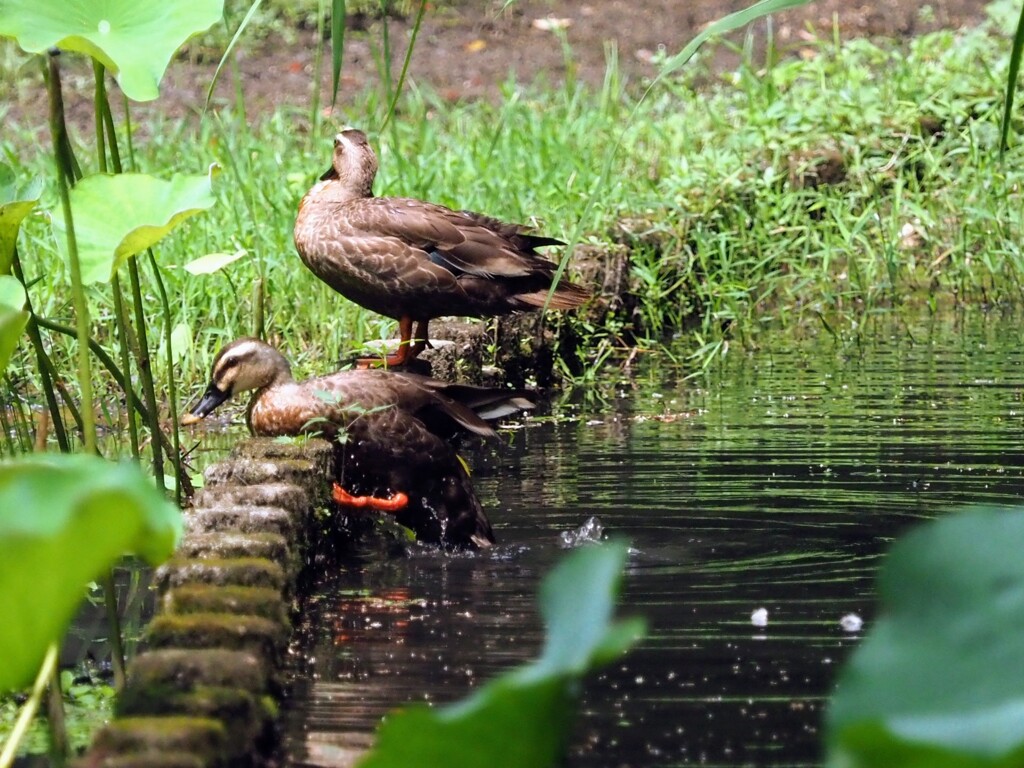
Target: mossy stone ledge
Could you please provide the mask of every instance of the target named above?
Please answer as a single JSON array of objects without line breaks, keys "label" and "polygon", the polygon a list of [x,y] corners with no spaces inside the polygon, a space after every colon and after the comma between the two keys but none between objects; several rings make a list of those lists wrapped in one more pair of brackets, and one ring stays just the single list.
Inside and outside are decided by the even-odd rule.
[{"label": "mossy stone ledge", "polygon": [[310,506],[309,496],[303,487],[289,483],[268,483],[257,485],[216,485],[200,489],[194,496],[193,506],[200,509],[218,506],[241,506],[274,507],[282,508],[294,514],[304,513]]},{"label": "mossy stone ledge", "polygon": [[188,692],[169,690],[129,688],[118,698],[116,712],[119,717],[177,716],[187,713],[191,715],[215,720],[224,726],[228,755],[235,759],[245,754],[264,751],[271,745],[277,709],[270,698],[231,686],[197,686]]},{"label": "mossy stone ledge", "polygon": [[98,731],[88,752],[78,765],[85,766],[109,766],[111,758],[153,759],[161,756],[183,761],[195,761],[204,766],[219,766],[228,764],[229,748],[226,729],[223,723],[213,718],[178,715],[161,717],[132,717],[116,718]]},{"label": "mossy stone ledge", "polygon": [[236,586],[261,587],[282,591],[288,588],[286,574],[281,565],[265,558],[255,557],[188,559],[175,557],[156,571],[156,582],[161,589],[173,588],[189,584],[204,584],[216,586]]},{"label": "mossy stone ledge", "polygon": [[144,689],[155,688],[188,691],[197,686],[232,686],[254,693],[260,693],[268,689],[268,679],[265,670],[254,655],[246,652],[221,649],[199,650],[173,648],[164,650],[154,650],[140,655],[134,659],[128,670],[129,687]]},{"label": "mossy stone ledge", "polygon": [[305,564],[315,561],[317,506],[326,502],[334,455],[330,444],[320,439],[291,443],[251,438],[238,444],[229,458],[210,467],[205,473],[206,485],[186,512],[186,536],[174,558],[158,569],[155,580],[162,592],[156,615],[145,630],[144,651],[132,661],[125,690],[118,695],[115,719],[98,732],[78,765],[94,767],[210,768],[265,765],[273,754],[276,738],[277,699],[283,692],[283,659],[291,635],[292,601]]},{"label": "mossy stone ledge", "polygon": [[282,565],[286,572],[298,568],[298,554],[285,537],[276,533],[259,532],[253,533],[240,533],[233,531],[212,531],[208,533],[190,533],[180,545],[177,553],[179,557],[193,559],[228,559],[244,557],[264,558]]},{"label": "mossy stone ledge", "polygon": [[275,622],[284,626],[290,626],[288,603],[283,599],[280,591],[266,587],[234,586],[213,587],[205,584],[186,584],[167,591],[163,598],[163,607],[166,614],[175,615],[202,613],[215,613],[258,616]]}]

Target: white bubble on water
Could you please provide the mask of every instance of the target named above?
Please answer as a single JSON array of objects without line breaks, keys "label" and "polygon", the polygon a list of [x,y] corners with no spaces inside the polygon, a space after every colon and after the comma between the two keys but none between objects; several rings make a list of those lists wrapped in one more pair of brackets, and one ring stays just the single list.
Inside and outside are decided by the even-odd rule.
[{"label": "white bubble on water", "polygon": [[863,619],[858,615],[854,613],[850,613],[843,616],[840,620],[840,625],[843,631],[851,633],[859,632],[863,626]]}]

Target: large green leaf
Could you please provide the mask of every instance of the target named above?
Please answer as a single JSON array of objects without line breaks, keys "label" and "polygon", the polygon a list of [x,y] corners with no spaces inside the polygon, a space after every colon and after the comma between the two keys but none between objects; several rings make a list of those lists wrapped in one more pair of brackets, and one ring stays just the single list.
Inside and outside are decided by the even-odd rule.
[{"label": "large green leaf", "polygon": [[[533,667],[540,674],[582,674],[593,665],[602,664],[619,655],[639,637],[635,623],[625,622],[617,626],[611,623],[619,591],[626,554],[624,544],[605,547],[586,547],[578,550],[545,578],[540,591],[540,611],[547,628],[545,645],[541,656]],[[619,633],[626,629],[626,639]]]},{"label": "large green leaf", "polygon": [[827,736],[830,765],[852,768],[859,766],[962,768],[1024,765],[1024,514],[1024,510],[980,509],[929,523],[896,542],[878,580],[883,614],[844,669],[829,712]]},{"label": "large green leaf", "polygon": [[644,634],[643,622],[637,619],[610,623],[627,551],[625,545],[611,544],[576,550],[546,578],[541,591],[541,611],[548,625],[545,649],[540,658],[492,681],[462,702],[439,709],[416,705],[389,717],[379,729],[377,747],[359,764],[361,768],[398,768],[414,765],[420,768],[532,768],[556,765],[562,757],[574,709],[576,684],[582,674],[624,652]]},{"label": "large green leaf", "polygon": [[23,184],[18,185],[15,172],[7,165],[0,163],[0,275],[10,274],[15,245],[21,222],[37,203],[42,187],[41,180],[35,179]]},{"label": "large green leaf", "polygon": [[29,313],[23,309],[26,299],[25,291],[21,283],[14,277],[10,275],[0,275],[0,373],[5,369],[12,353],[16,347],[29,318]]},{"label": "large green leaf", "polygon": [[125,553],[135,553],[154,565],[168,557],[173,551],[181,532],[181,512],[163,497],[135,464],[114,464],[92,455],[36,454],[0,463],[0,624],[6,628],[0,635],[0,692],[24,686],[32,680],[48,645],[62,638],[90,580],[95,580]]},{"label": "large green leaf", "polygon": [[100,61],[117,76],[120,87],[129,98],[140,101],[158,98],[160,81],[173,54],[191,36],[206,30],[223,16],[223,0],[58,0],[0,0],[0,36],[14,37],[24,50],[39,54],[53,47],[82,52]]},{"label": "large green leaf", "polygon": [[[211,175],[175,175],[168,182],[145,174],[92,175],[82,180],[71,190],[71,205],[83,283],[108,281],[125,259],[152,246],[182,221],[212,206],[215,201],[211,187]],[[54,214],[53,227],[58,246],[65,257],[67,247],[63,215]]]}]

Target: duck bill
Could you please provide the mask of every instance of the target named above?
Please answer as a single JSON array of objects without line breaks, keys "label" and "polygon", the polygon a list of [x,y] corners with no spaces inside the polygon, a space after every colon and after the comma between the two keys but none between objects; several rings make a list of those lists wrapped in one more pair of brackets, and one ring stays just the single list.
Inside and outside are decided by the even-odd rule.
[{"label": "duck bill", "polygon": [[332,166],[319,177],[319,181],[325,181],[334,179],[338,179],[337,174],[333,166]]},{"label": "duck bill", "polygon": [[208,387],[197,404],[190,411],[181,418],[181,424],[186,426],[196,423],[213,411],[230,397],[230,391],[226,392],[219,390],[212,382]]}]

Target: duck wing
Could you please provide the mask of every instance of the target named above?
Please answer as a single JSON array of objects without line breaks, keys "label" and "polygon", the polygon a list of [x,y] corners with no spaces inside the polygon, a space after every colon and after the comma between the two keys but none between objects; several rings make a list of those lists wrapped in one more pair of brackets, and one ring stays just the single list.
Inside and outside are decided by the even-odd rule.
[{"label": "duck wing", "polygon": [[503,222],[485,215],[469,211],[455,211],[440,205],[408,198],[370,198],[353,201],[344,207],[347,224],[363,236],[396,239],[407,246],[420,251],[422,261],[441,267],[455,275],[463,274],[488,278],[518,278],[553,274],[555,265],[535,252],[536,247],[561,244],[560,240],[528,234],[522,226]]},{"label": "duck wing", "polygon": [[[378,370],[353,370],[308,380],[303,386],[308,404],[307,411],[315,410],[322,421],[352,430],[352,426],[374,417],[371,422],[378,424],[391,423],[375,416],[381,412],[395,410],[412,419],[422,421],[433,434],[447,437],[461,430],[485,437],[495,437],[495,431],[476,411],[476,407],[483,408],[485,399],[490,406],[502,399],[497,394],[485,395],[486,388],[478,388],[467,385],[449,385],[417,374]],[[477,389],[482,392],[471,396]],[[452,388],[450,395],[445,389]]]},{"label": "duck wing", "polygon": [[431,390],[470,409],[478,416],[487,421],[493,421],[520,411],[528,411],[536,407],[536,393],[526,389],[510,389],[451,383],[416,374],[403,372],[399,374],[415,382],[420,386]]}]

